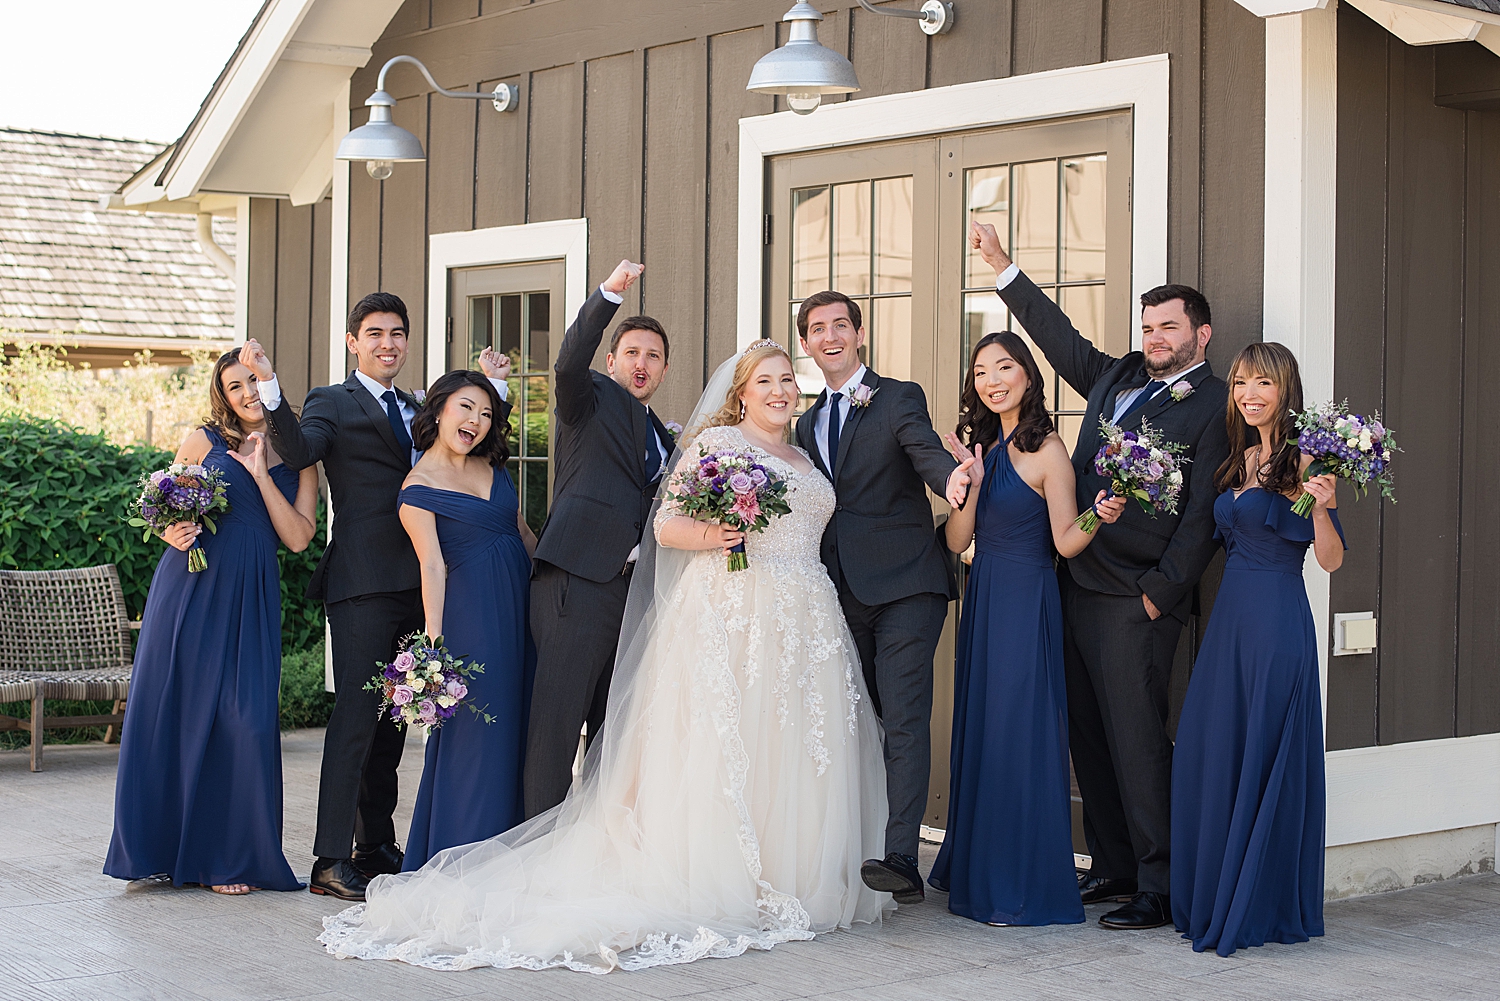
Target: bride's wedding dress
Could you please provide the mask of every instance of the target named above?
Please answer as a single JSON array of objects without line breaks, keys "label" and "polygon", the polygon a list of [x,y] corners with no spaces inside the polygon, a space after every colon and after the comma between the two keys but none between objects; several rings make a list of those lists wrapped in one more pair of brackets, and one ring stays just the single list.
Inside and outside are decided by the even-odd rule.
[{"label": "bride's wedding dress", "polygon": [[[788,479],[791,512],[748,540],[749,570],[729,573],[722,550],[687,553],[655,548],[654,584],[634,635],[624,635],[606,726],[586,761],[584,777],[560,807],[496,838],[444,851],[417,872],[375,878],[366,902],[327,919],[321,941],[338,957],[399,960],[444,971],[487,966],[608,972],[731,956],[862,922],[878,923],[893,906],[889,895],[865,888],[858,870],[863,859],[882,855],[887,806],[881,738],[834,587],[819,559],[819,542],[834,507],[834,489],[816,469],[804,473],[756,448],[760,461]],[[705,429],[688,448],[752,448],[736,427]],[[657,528],[674,513],[668,497],[654,520]]]}]

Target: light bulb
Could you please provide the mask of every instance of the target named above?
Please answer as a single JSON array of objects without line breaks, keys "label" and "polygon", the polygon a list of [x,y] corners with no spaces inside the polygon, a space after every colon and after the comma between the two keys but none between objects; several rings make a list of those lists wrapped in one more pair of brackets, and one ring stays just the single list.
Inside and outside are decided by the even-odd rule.
[{"label": "light bulb", "polygon": [[787,105],[795,114],[806,115],[813,113],[820,106],[821,94],[814,92],[791,92],[786,95]]},{"label": "light bulb", "polygon": [[369,160],[366,165],[367,172],[372,179],[383,181],[391,177],[393,172],[393,162],[388,160]]}]

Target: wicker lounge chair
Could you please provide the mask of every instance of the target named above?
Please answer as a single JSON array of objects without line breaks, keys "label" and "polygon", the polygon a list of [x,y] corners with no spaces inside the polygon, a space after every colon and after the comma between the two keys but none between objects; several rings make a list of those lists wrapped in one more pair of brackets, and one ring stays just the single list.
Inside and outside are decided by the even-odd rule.
[{"label": "wicker lounge chair", "polygon": [[[65,727],[109,725],[108,740],[123,721],[123,705],[128,693],[132,664],[131,628],[116,567],[111,564],[87,568],[49,571],[0,571],[0,701],[31,701],[31,719],[0,717],[0,728],[28,730],[31,734],[31,771],[41,771],[43,730]],[[88,700],[114,700],[111,714],[47,718],[43,706],[47,699]]]}]

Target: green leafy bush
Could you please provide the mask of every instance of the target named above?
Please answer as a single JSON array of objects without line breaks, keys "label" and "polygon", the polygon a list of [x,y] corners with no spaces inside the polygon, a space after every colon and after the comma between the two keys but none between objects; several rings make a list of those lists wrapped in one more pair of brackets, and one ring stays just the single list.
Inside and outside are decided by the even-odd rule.
[{"label": "green leafy bush", "polygon": [[333,708],[334,696],[325,691],[325,649],[321,637],[314,647],[283,654],[282,660],[280,698],[280,725],[283,730],[298,728],[325,726]]}]

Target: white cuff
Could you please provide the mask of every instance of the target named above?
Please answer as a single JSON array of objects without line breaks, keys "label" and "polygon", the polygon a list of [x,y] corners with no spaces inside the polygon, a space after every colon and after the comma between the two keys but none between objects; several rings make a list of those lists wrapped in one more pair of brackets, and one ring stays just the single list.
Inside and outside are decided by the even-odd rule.
[{"label": "white cuff", "polygon": [[632,565],[638,561],[640,553],[640,545],[636,544],[628,554],[624,570],[622,568],[622,573]]},{"label": "white cuff", "polygon": [[281,405],[282,395],[277,378],[274,374],[269,380],[258,382],[257,386],[264,411],[268,413],[275,410]]},{"label": "white cuff", "polygon": [[508,401],[508,381],[490,377],[489,381],[496,390],[501,400]]},{"label": "white cuff", "polygon": [[1007,287],[1020,273],[1019,266],[1013,262],[997,276],[996,286],[997,292],[1001,291]]},{"label": "white cuff", "polygon": [[601,283],[599,291],[602,296],[608,301],[618,305],[623,302],[623,296],[618,295],[604,288]]}]

